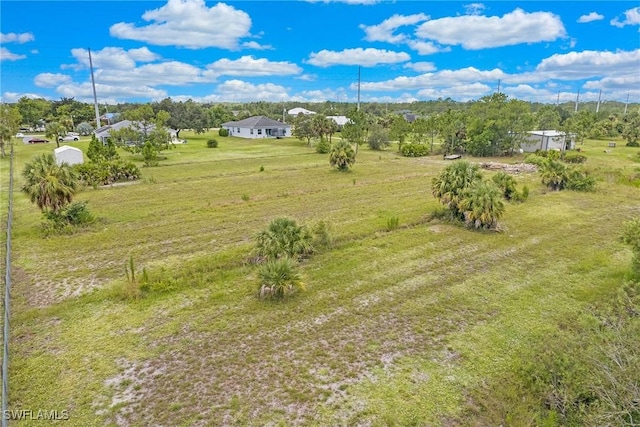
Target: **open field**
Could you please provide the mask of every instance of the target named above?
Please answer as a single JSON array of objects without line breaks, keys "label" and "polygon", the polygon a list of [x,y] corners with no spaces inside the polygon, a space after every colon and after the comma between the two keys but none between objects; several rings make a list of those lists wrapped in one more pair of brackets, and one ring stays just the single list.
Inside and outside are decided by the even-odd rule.
[{"label": "open field", "polygon": [[[297,140],[245,140],[221,137],[219,149],[204,149],[207,137],[185,134],[190,142],[167,152],[159,167],[142,169],[143,179],[135,184],[83,190],[78,196],[99,219],[98,224],[77,234],[42,238],[39,231],[40,213],[19,190],[14,193],[14,289],[10,405],[12,409],[69,410],[70,426],[329,425],[474,425],[467,412],[474,389],[511,373],[515,358],[534,341],[553,334],[592,303],[613,294],[628,275],[631,253],[618,239],[623,222],[640,214],[640,150],[623,146],[608,150],[606,141],[588,141],[582,146],[588,157],[586,167],[600,177],[596,193],[547,192],[536,173],[516,177],[532,191],[525,204],[508,204],[500,233],[478,233],[444,223],[429,217],[438,206],[430,191],[430,181],[447,163],[440,157],[402,158],[392,149],[378,153],[361,146],[353,172],[341,173],[330,169],[327,158]],[[302,270],[308,290],[283,303],[267,302],[256,299],[256,267],[248,262],[253,236],[280,215],[311,225],[321,220],[331,224],[334,246],[303,262]],[[133,256],[139,274],[144,266],[157,286],[146,298],[135,300],[121,298],[126,279],[123,264]],[[16,146],[16,172],[35,154],[56,148],[53,144]],[[391,232],[386,229],[387,219],[397,215],[401,227]],[[2,189],[6,188],[7,160],[2,159]],[[70,144],[86,149],[87,142]],[[497,161],[520,162],[521,157]]]}]

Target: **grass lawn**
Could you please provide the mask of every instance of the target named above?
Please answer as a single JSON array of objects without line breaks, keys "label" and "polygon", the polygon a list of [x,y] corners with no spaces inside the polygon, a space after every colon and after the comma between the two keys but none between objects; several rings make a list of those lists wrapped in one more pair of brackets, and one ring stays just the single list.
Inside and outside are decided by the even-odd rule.
[{"label": "grass lawn", "polygon": [[[134,184],[84,190],[77,195],[99,219],[95,226],[75,234],[43,238],[39,231],[40,213],[19,190],[22,179],[18,174],[14,196],[14,277],[10,380],[10,409],[69,410],[70,426],[341,425],[427,425],[472,424],[465,414],[472,390],[511,371],[514,358],[535,338],[551,334],[589,304],[614,293],[629,272],[631,253],[618,239],[623,222],[640,214],[640,150],[626,147],[607,148],[607,141],[588,141],[581,147],[589,158],[585,166],[600,179],[595,193],[547,192],[536,173],[517,176],[519,186],[527,184],[532,192],[524,204],[508,204],[502,233],[475,232],[430,219],[438,204],[431,194],[430,181],[447,163],[440,157],[402,158],[392,149],[378,153],[361,146],[352,172],[332,171],[327,158],[297,140],[248,140],[218,137],[220,148],[206,149],[207,136],[181,132],[190,141],[167,152],[157,168],[141,168],[143,178]],[[323,220],[331,225],[334,246],[301,263],[308,290],[284,302],[258,301],[256,267],[248,262],[255,234],[280,215],[311,225]],[[125,262],[133,258],[140,277],[143,267],[156,285],[150,295],[140,299],[124,299]],[[53,144],[16,146],[16,173],[36,154],[54,149]],[[8,162],[2,158],[1,189],[6,189]],[[389,218],[399,217],[399,229],[388,231],[386,225]],[[20,421],[15,425],[41,425],[41,421]],[[87,141],[71,144],[86,151]]]}]

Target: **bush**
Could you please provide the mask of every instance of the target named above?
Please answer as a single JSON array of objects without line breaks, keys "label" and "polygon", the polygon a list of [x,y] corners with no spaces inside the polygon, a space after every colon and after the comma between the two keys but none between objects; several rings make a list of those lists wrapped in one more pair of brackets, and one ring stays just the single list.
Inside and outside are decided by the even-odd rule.
[{"label": "bush", "polygon": [[433,178],[431,187],[433,196],[439,199],[441,203],[447,207],[451,212],[452,216],[460,220],[464,220],[463,212],[458,208],[459,204],[468,188],[478,181],[482,179],[482,175],[477,164],[472,164],[464,160],[460,160],[448,165],[439,176]]},{"label": "bush", "polygon": [[268,260],[281,258],[285,257],[295,259],[309,255],[314,251],[313,242],[313,235],[307,227],[298,225],[295,220],[287,218],[277,218],[272,220],[267,229],[257,234],[255,238],[256,242],[256,252],[258,256]]},{"label": "bush", "polygon": [[532,164],[541,167],[543,166],[546,160],[547,159],[543,156],[536,154],[529,154],[524,158],[524,162],[528,164]]},{"label": "bush", "polygon": [[566,152],[563,157],[563,161],[567,163],[577,164],[584,163],[588,160],[587,159],[586,155],[576,152]]},{"label": "bush", "polygon": [[640,147],[640,142],[636,141],[632,141],[634,142],[630,142],[626,143],[626,146],[629,147]]},{"label": "bush", "polygon": [[541,169],[542,183],[552,190],[557,191],[568,189],[576,191],[594,191],[596,187],[596,180],[585,171],[576,167],[568,167],[559,161],[548,159],[543,165]]},{"label": "bush", "polygon": [[133,162],[119,159],[108,161],[92,162],[74,165],[73,167],[82,182],[95,187],[101,185],[108,185],[117,182],[125,182],[139,179],[141,174],[139,169]]},{"label": "bush", "polygon": [[222,137],[226,137],[229,136],[229,132],[228,129],[222,128],[220,128],[218,132],[218,135]]},{"label": "bush", "polygon": [[282,299],[289,295],[294,293],[299,290],[304,290],[305,287],[295,261],[287,257],[284,258],[271,260],[261,266],[258,275],[260,280],[258,290],[260,299],[268,298]]},{"label": "bush", "polygon": [[572,169],[569,171],[568,178],[566,188],[570,190],[577,191],[581,191],[586,192],[595,191],[596,185],[596,179],[588,174],[586,173],[588,172],[577,169]]},{"label": "bush", "polygon": [[57,212],[52,211],[48,211],[44,213],[46,221],[42,226],[45,235],[52,234],[69,233],[73,232],[74,228],[85,226],[92,223],[96,220],[87,207],[87,203],[83,201],[81,202],[73,202]]},{"label": "bush", "polygon": [[636,218],[624,224],[623,232],[621,238],[622,242],[630,246],[633,254],[632,263],[632,270],[636,275],[640,276],[640,218]]},{"label": "bush", "polygon": [[402,144],[400,151],[401,155],[408,157],[418,157],[427,156],[429,153],[429,145],[424,144],[409,143],[411,144]]},{"label": "bush", "polygon": [[503,193],[493,181],[489,181],[475,180],[472,185],[467,188],[458,204],[458,209],[463,213],[464,217],[465,225],[470,228],[483,229],[496,229],[499,218],[504,214],[505,208],[503,200],[502,202]]},{"label": "bush", "polygon": [[341,140],[333,144],[330,154],[330,164],[335,167],[339,170],[344,172],[348,171],[350,167],[354,164],[356,159],[356,155],[351,144],[345,140]]},{"label": "bush", "polygon": [[329,153],[331,149],[331,145],[327,139],[323,137],[321,137],[319,142],[318,143],[315,148],[317,153],[321,154],[325,154]]},{"label": "bush", "polygon": [[209,139],[207,142],[207,147],[210,148],[217,148],[218,146],[218,141],[215,139]]}]

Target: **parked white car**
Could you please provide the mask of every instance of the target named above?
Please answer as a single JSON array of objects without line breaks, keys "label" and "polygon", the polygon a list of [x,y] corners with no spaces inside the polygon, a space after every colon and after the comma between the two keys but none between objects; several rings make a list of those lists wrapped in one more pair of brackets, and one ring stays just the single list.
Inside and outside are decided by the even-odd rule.
[{"label": "parked white car", "polygon": [[79,141],[79,135],[69,134],[63,137],[59,137],[58,140],[59,142],[70,141]]},{"label": "parked white car", "polygon": [[23,138],[26,136],[21,132],[18,133],[14,136],[17,138]]}]

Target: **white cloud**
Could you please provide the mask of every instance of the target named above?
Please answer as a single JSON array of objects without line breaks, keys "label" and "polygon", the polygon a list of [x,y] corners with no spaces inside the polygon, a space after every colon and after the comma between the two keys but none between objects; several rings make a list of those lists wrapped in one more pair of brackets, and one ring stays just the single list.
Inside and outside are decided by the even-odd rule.
[{"label": "white cloud", "polygon": [[404,68],[411,69],[418,72],[428,72],[435,71],[436,67],[434,63],[432,62],[417,62],[415,63],[408,63],[404,65]]},{"label": "white cloud", "polygon": [[141,41],[156,45],[167,46],[179,46],[191,49],[199,49],[209,47],[215,47],[227,49],[239,49],[239,39],[249,36],[252,23],[248,14],[224,3],[218,3],[210,8],[206,6],[204,0],[168,0],[167,4],[157,9],[146,11],[141,17],[150,24],[138,27],[133,23],[121,22],[110,26],[110,35],[117,38]]},{"label": "white cloud", "polygon": [[35,85],[39,87],[49,88],[57,86],[63,84],[67,84],[73,82],[70,76],[62,74],[42,73],[36,76],[34,80]]},{"label": "white cloud", "polygon": [[[99,102],[104,103],[105,99],[118,100],[129,100],[133,98],[140,98],[158,100],[168,97],[166,91],[157,89],[143,85],[128,86],[124,84],[109,85],[96,83],[96,91],[99,95]],[[80,101],[93,103],[93,93],[92,86],[90,82],[79,83],[74,83],[64,84],[58,87],[55,91],[63,97],[72,97]]]},{"label": "white cloud", "polygon": [[247,41],[249,42],[244,42],[242,43],[242,47],[246,49],[261,50],[273,50],[274,48],[270,45],[261,45],[258,43],[254,41]]},{"label": "white cloud", "polygon": [[578,20],[576,21],[579,23],[587,23],[595,21],[603,20],[604,16],[595,12],[590,12],[589,14],[580,16]]},{"label": "white cloud", "polygon": [[382,2],[382,0],[305,0],[306,2],[311,3],[343,3],[351,5],[371,5]]},{"label": "white cloud", "polygon": [[404,34],[393,35],[394,31],[403,26],[413,25],[428,20],[430,16],[420,13],[420,14],[408,15],[408,16],[396,14],[377,25],[367,26],[362,23],[359,27],[366,33],[365,40],[373,42],[378,41],[392,43],[398,43],[405,42],[408,37]]},{"label": "white cloud", "polygon": [[640,60],[640,48],[633,51],[620,51],[616,52],[602,51],[592,51],[572,52],[565,54],[555,54],[541,61],[536,68],[536,73],[543,73],[545,77],[550,78],[567,80],[570,79],[581,79],[606,75],[613,76],[621,74],[637,73]]},{"label": "white cloud", "polygon": [[29,42],[35,40],[35,38],[32,33],[9,33],[5,34],[0,32],[0,43],[17,43],[21,44]]},{"label": "white cloud", "polygon": [[[412,90],[424,88],[442,88],[467,85],[479,82],[496,82],[507,75],[499,69],[489,70],[479,70],[473,67],[470,67],[457,70],[444,70],[433,73],[427,73],[412,77],[402,76],[390,80],[379,82],[361,82],[361,90],[374,91],[385,91]],[[354,84],[351,89],[355,88]]]},{"label": "white cloud", "polygon": [[217,61],[206,66],[207,70],[205,76],[214,78],[222,75],[235,76],[258,76],[287,75],[300,74],[303,70],[294,63],[286,62],[278,62],[270,61],[265,58],[255,59],[251,56],[244,56],[236,60],[232,60],[224,58]]},{"label": "white cloud", "polygon": [[45,99],[49,99],[49,97],[44,95],[29,93],[5,92],[0,98],[0,102],[5,103],[13,103],[18,102],[21,98],[25,97],[31,99],[38,99],[42,98]]},{"label": "white cloud", "polygon": [[307,63],[321,67],[327,67],[335,65],[360,65],[366,67],[370,67],[382,64],[390,64],[409,61],[411,56],[404,52],[396,52],[372,48],[356,48],[354,49],[348,49],[338,52],[336,51],[322,50],[316,53],[312,52]]},{"label": "white cloud", "polygon": [[407,42],[407,45],[413,50],[417,51],[421,55],[425,56],[440,52],[448,52],[452,49],[449,47],[439,47],[434,43],[430,41],[424,41],[412,40]]},{"label": "white cloud", "polygon": [[26,55],[15,54],[11,52],[7,49],[3,47],[0,47],[0,61],[14,61],[26,58]]},{"label": "white cloud", "polygon": [[485,5],[481,3],[473,3],[464,6],[466,15],[478,15],[485,9],[486,9]]},{"label": "white cloud", "polygon": [[192,65],[176,61],[168,61],[154,64],[148,64],[135,68],[126,70],[108,69],[101,69],[95,72],[95,78],[97,82],[127,85],[139,85],[150,86],[165,85],[178,86],[195,83],[204,83],[212,80],[204,75],[203,70]]},{"label": "white cloud", "polygon": [[262,84],[255,84],[235,79],[226,81],[217,87],[220,99],[235,101],[243,101],[258,100],[271,101],[284,99],[288,99],[289,96],[286,88],[282,86],[270,83]]},{"label": "white cloud", "polygon": [[480,83],[470,83],[472,84],[457,85],[444,88],[429,88],[418,91],[418,96],[421,98],[435,99],[436,98],[445,98],[450,97],[463,102],[473,100],[490,93],[492,89],[490,86]]},{"label": "white cloud", "polygon": [[[146,47],[135,49],[125,50],[119,47],[106,47],[101,50],[91,52],[91,57],[94,68],[118,69],[123,70],[134,68],[137,62],[151,62],[160,59],[160,56],[152,52]],[[71,68],[80,69],[89,67],[89,57],[88,50],[83,48],[76,48],[71,50],[71,54],[79,63],[69,66],[63,66],[63,68]]]},{"label": "white cloud", "polygon": [[621,28],[627,25],[640,25],[640,7],[636,7],[628,10],[624,12],[624,16],[625,16],[624,20],[620,21],[618,17],[617,17],[610,21],[611,25]]},{"label": "white cloud", "polygon": [[528,13],[519,8],[501,17],[471,16],[447,17],[429,21],[422,24],[416,29],[416,36],[425,39],[434,40],[441,44],[450,45],[461,45],[463,48],[473,50],[496,47],[555,40],[566,36],[566,32],[561,20],[557,15],[547,12],[538,12]]}]

